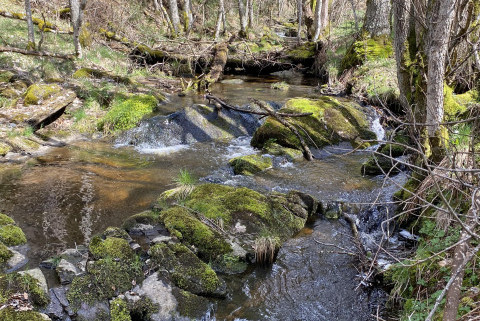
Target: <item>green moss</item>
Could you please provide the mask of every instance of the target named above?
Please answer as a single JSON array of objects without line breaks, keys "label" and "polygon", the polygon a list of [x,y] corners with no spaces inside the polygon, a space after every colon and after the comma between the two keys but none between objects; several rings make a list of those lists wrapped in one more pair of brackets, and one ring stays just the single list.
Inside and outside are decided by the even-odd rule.
[{"label": "green moss", "polygon": [[291,57],[292,59],[297,60],[303,60],[307,59],[312,58],[315,56],[315,43],[309,42],[307,42],[303,44],[292,49],[287,51],[287,55]]},{"label": "green moss", "polygon": [[[374,133],[370,131],[368,122],[365,115],[358,110],[360,107],[350,102],[340,102],[332,97],[322,96],[317,99],[296,98],[288,100],[285,106],[279,111],[289,113],[313,113],[310,116],[293,118],[289,120],[295,127],[303,129],[299,131],[308,145],[319,148],[324,146],[338,143],[341,141],[354,141],[358,138],[365,139],[375,139],[376,137]],[[288,129],[270,116],[261,127],[257,129],[253,136],[251,143],[253,147],[262,148],[267,141],[274,139],[276,143],[282,146],[301,150],[301,145],[297,137]]]},{"label": "green moss", "polygon": [[273,83],[271,86],[272,90],[273,89],[284,91],[287,91],[289,89],[289,85],[285,82],[276,82],[278,83]]},{"label": "green moss", "polygon": [[114,259],[129,260],[133,260],[134,256],[135,256],[133,251],[130,247],[128,241],[122,238],[112,237],[108,237],[104,240],[97,236],[92,239],[89,246],[89,249],[93,256],[98,259],[105,258],[109,257]]},{"label": "green moss", "polygon": [[14,225],[10,224],[8,225],[4,225],[0,226],[0,241],[4,243],[5,245],[10,246],[20,245],[26,243],[27,241],[25,235],[21,229]]},{"label": "green moss", "polygon": [[152,113],[158,104],[158,100],[152,95],[136,94],[124,100],[122,99],[118,99],[113,102],[112,106],[105,116],[101,121],[99,125],[106,133],[112,133],[129,129],[135,127],[140,120],[146,115]]},{"label": "green moss", "polygon": [[39,284],[38,280],[28,274],[20,274],[15,272],[8,274],[4,275],[0,275],[0,304],[4,304],[8,299],[12,295],[18,293],[27,293],[31,302],[35,305],[41,307],[46,306],[49,302],[49,298]]},{"label": "green moss", "polygon": [[223,284],[211,267],[203,262],[192,252],[185,246],[181,244],[169,244],[161,243],[152,247],[149,252],[152,260],[156,266],[166,270],[170,273],[170,276],[175,285],[182,289],[198,295],[205,295],[210,296],[218,294]]},{"label": "green moss", "polygon": [[453,90],[450,86],[444,85],[444,107],[445,117],[449,120],[453,119],[453,117],[457,115],[466,111],[466,106],[462,104],[459,104],[454,98]]},{"label": "green moss", "polygon": [[180,315],[188,318],[188,320],[200,320],[205,317],[205,311],[208,311],[210,304],[210,302],[205,298],[191,293],[180,289],[174,288],[172,292],[175,297],[177,301],[177,310]]},{"label": "green moss", "polygon": [[35,311],[14,311],[12,307],[7,307],[7,308],[0,310],[0,319],[3,321],[45,321],[45,319],[43,315]]},{"label": "green moss", "polygon": [[130,313],[126,303],[123,299],[117,298],[110,302],[110,309],[111,321],[131,321]]},{"label": "green moss", "polygon": [[0,243],[0,266],[6,263],[13,255],[13,253],[2,243]]},{"label": "green moss", "polygon": [[0,226],[4,225],[8,225],[15,224],[15,221],[10,217],[4,214],[0,213]]},{"label": "green moss", "polygon": [[81,28],[79,36],[79,41],[82,47],[86,48],[91,46],[93,39],[91,32],[88,30],[87,25],[83,25]]},{"label": "green moss", "polygon": [[400,170],[396,161],[390,158],[379,155],[375,155],[370,157],[362,165],[362,170],[361,168],[362,175],[373,175],[371,176],[380,175],[384,175],[389,173],[391,174],[398,173]]},{"label": "green moss", "polygon": [[302,151],[295,149],[283,147],[275,142],[275,140],[269,140],[271,141],[267,141],[263,147],[263,150],[267,153],[271,155],[278,156],[284,156],[290,161],[294,161],[303,159],[303,155]]},{"label": "green moss", "polygon": [[11,81],[11,79],[16,75],[12,72],[7,70],[0,70],[0,83],[7,83]]},{"label": "green moss", "polygon": [[395,192],[393,196],[395,200],[400,201],[405,201],[412,197],[420,183],[421,183],[421,179],[415,175],[412,176],[412,177],[408,179],[408,180],[403,187],[403,189],[401,189],[396,192]]},{"label": "green moss", "polygon": [[341,63],[341,69],[346,70],[351,68],[362,64],[367,61],[371,61],[393,57],[393,50],[392,43],[391,39],[387,36],[374,37],[374,39],[367,34],[363,34],[359,40],[355,41],[347,52],[343,59]]},{"label": "green moss", "polygon": [[67,297],[73,309],[77,310],[83,302],[90,304],[111,298],[132,288],[135,283],[141,282],[143,275],[141,267],[141,263],[136,256],[129,260],[119,259],[112,256],[109,256],[90,263],[87,268],[87,275],[74,278],[67,294]]},{"label": "green moss", "polygon": [[144,224],[155,225],[159,223],[159,216],[158,212],[152,211],[146,211],[132,216],[128,218],[123,222],[122,227],[123,229],[128,230],[129,230],[138,224]]},{"label": "green moss", "polygon": [[210,219],[217,220],[221,219],[226,226],[233,222],[232,214],[239,212],[247,212],[264,219],[268,219],[270,210],[266,196],[247,188],[237,188],[215,184],[203,184],[196,187],[190,196],[186,203],[187,206],[201,213]]},{"label": "green moss", "polygon": [[38,83],[30,86],[27,90],[25,94],[24,103],[26,105],[35,105],[43,100],[48,98],[53,95],[61,91],[62,89],[61,87],[55,84],[42,84]]},{"label": "green moss", "polygon": [[229,160],[229,165],[233,167],[233,172],[234,170],[235,175],[253,175],[267,169],[272,167],[273,163],[271,158],[269,157],[268,157],[255,154],[251,155],[241,156]]},{"label": "green moss", "polygon": [[199,255],[206,260],[214,259],[220,255],[231,252],[231,247],[223,238],[191,214],[187,209],[180,207],[173,207],[160,213],[160,218],[172,235],[176,236],[184,242],[188,244],[193,245],[198,248]]}]

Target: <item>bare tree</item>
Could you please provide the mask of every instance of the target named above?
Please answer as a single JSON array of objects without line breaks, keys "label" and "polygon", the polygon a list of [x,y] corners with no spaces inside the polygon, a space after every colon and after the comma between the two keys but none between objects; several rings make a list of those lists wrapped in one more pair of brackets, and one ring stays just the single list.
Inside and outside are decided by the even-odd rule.
[{"label": "bare tree", "polygon": [[303,22],[303,1],[301,0],[297,0],[297,19],[298,27],[297,31],[298,33],[297,38],[299,45],[301,42],[301,34]]},{"label": "bare tree", "polygon": [[322,31],[322,19],[321,15],[322,11],[322,3],[329,0],[317,0],[316,2],[315,9],[314,20],[315,32],[312,41],[317,41],[319,38]]},{"label": "bare tree", "polygon": [[323,2],[322,0],[321,18],[321,25],[324,30],[328,25],[329,21],[329,0],[324,0]]},{"label": "bare tree", "polygon": [[192,12],[192,7],[191,0],[185,0],[185,6],[184,10],[185,12],[185,32],[189,32],[193,24],[193,20],[194,18]]},{"label": "bare tree", "polygon": [[30,0],[25,0],[25,7],[26,15],[28,30],[28,43],[27,48],[28,50],[35,49],[36,44],[35,46],[34,27],[32,17],[31,7]]},{"label": "bare tree", "polygon": [[251,28],[253,27],[254,21],[254,6],[253,4],[254,0],[247,0],[248,18],[248,27]]},{"label": "bare tree", "polygon": [[73,29],[73,35],[74,41],[75,53],[77,57],[82,57],[82,51],[81,44],[79,39],[83,21],[83,12],[87,4],[87,0],[70,0],[71,20],[72,25]]}]

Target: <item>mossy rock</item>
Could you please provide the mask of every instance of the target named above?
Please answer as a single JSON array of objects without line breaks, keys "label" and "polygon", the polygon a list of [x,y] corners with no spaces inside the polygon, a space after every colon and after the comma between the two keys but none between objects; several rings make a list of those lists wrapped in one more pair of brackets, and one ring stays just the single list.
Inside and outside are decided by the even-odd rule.
[{"label": "mossy rock", "polygon": [[123,222],[122,227],[124,229],[128,231],[134,227],[139,224],[152,225],[160,224],[159,223],[159,216],[158,212],[148,210],[150,211],[145,211],[134,215],[128,218]]},{"label": "mossy rock", "polygon": [[4,214],[0,213],[0,226],[7,225],[11,225],[15,224],[15,221],[10,217]]},{"label": "mossy rock", "polygon": [[135,255],[133,251],[130,247],[128,241],[123,238],[112,237],[108,237],[103,241],[99,236],[95,236],[91,241],[89,245],[89,250],[96,259],[109,258],[120,260],[129,261],[134,259]]},{"label": "mossy rock", "polygon": [[282,156],[286,157],[288,161],[298,161],[303,159],[304,158],[303,153],[302,151],[296,149],[284,147],[274,142],[274,140],[272,141],[267,141],[265,145],[263,147],[263,151],[264,151],[269,154],[275,156]]},{"label": "mossy rock", "polygon": [[57,93],[59,93],[63,88],[55,84],[45,84],[37,83],[30,86],[27,90],[25,94],[24,101],[24,105],[28,106],[29,105],[35,105]]},{"label": "mossy rock", "polygon": [[355,41],[348,50],[341,62],[341,70],[347,70],[362,64],[366,61],[371,61],[393,57],[394,52],[393,50],[392,41],[389,36],[370,37],[368,34],[364,33],[359,40]]},{"label": "mossy rock", "polygon": [[0,275],[0,304],[4,304],[8,299],[12,295],[18,293],[27,293],[29,299],[35,306],[40,307],[44,307],[50,302],[49,298],[45,292],[42,288],[38,280],[31,275],[26,273],[22,274],[15,272],[12,273]]},{"label": "mossy rock", "polygon": [[24,244],[27,242],[25,235],[21,229],[21,228],[12,224],[7,224],[9,225],[4,225],[0,226],[0,241],[4,243],[5,245],[10,246],[14,246]]},{"label": "mossy rock", "polygon": [[7,308],[0,310],[0,319],[3,321],[42,321],[51,320],[47,316],[38,312],[34,311],[16,311],[11,307],[7,307]]},{"label": "mossy rock", "polygon": [[135,83],[131,78],[111,74],[105,71],[100,70],[91,68],[81,68],[79,69],[73,73],[72,77],[78,79],[87,78],[91,79],[94,78],[99,79],[104,78],[111,79],[119,83],[121,83],[127,85],[131,85]]},{"label": "mossy rock", "polygon": [[234,175],[253,175],[260,172],[272,167],[273,163],[270,157],[253,154],[254,155],[240,156],[229,160],[229,165],[233,167]]},{"label": "mossy rock", "polygon": [[[342,141],[348,141],[352,142],[359,139],[372,140],[376,139],[376,135],[370,130],[368,121],[366,116],[361,110],[360,106],[352,102],[341,102],[331,97],[322,96],[317,99],[297,98],[291,99],[287,101],[285,106],[278,112],[293,113],[312,113],[311,116],[291,118],[290,121],[295,127],[304,129],[299,131],[306,143],[311,146],[320,148],[329,145],[336,144]],[[256,130],[251,141],[251,145],[258,148],[263,148],[266,142],[273,139],[278,144],[282,146],[301,150],[301,144],[297,137],[287,128],[274,119],[269,117],[261,127]]]},{"label": "mossy rock", "polygon": [[368,158],[368,160],[363,163],[361,169],[362,175],[367,175],[372,176],[388,174],[395,174],[400,171],[399,164],[393,159],[379,155],[373,155]]},{"label": "mossy rock", "polygon": [[393,196],[394,200],[401,201],[403,202],[407,200],[411,197],[413,196],[416,191],[416,190],[421,183],[421,179],[416,175],[412,175],[412,177],[407,180],[402,189],[400,189],[396,192],[395,192]]},{"label": "mossy rock", "polygon": [[177,311],[182,317],[186,317],[190,320],[201,320],[205,317],[206,313],[210,308],[210,303],[208,299],[204,297],[196,295],[181,289],[175,288],[172,291],[172,292],[177,302]]},{"label": "mossy rock", "polygon": [[316,44],[312,42],[306,42],[301,45],[287,51],[286,53],[291,60],[294,61],[302,61],[310,59],[314,59],[315,55]]},{"label": "mossy rock", "polygon": [[151,95],[137,94],[131,96],[126,99],[116,99],[107,113],[104,118],[100,121],[99,126],[105,133],[113,133],[130,129],[136,126],[139,121],[146,115],[152,113],[159,103],[157,99]]},{"label": "mossy rock", "polygon": [[0,266],[1,266],[8,262],[8,261],[13,255],[13,254],[7,246],[0,242]]},{"label": "mossy rock", "polygon": [[7,83],[11,81],[15,75],[13,72],[6,70],[0,70],[0,83]]},{"label": "mossy rock", "polygon": [[5,143],[1,142],[0,143],[0,156],[5,156],[8,152],[12,151],[13,148],[9,145]]},{"label": "mossy rock", "polygon": [[226,296],[226,285],[217,275],[210,266],[203,262],[190,250],[185,245],[179,244],[169,244],[161,243],[150,248],[149,252],[153,264],[157,267],[168,271],[172,282],[177,286],[182,289],[197,295],[220,297]]},{"label": "mossy rock", "polygon": [[218,233],[206,225],[204,224],[185,208],[179,207],[174,207],[160,212],[160,218],[169,232],[187,244],[193,245],[198,249],[198,253],[200,257],[207,261],[213,260],[220,255],[231,252],[232,250],[229,243],[224,240]]}]

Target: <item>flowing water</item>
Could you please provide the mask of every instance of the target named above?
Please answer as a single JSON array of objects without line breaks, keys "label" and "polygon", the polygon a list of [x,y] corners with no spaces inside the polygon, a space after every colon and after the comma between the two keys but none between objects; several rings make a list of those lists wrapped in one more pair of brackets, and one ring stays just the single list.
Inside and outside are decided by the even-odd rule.
[{"label": "flowing water", "polygon": [[[12,216],[25,232],[29,241],[29,266],[36,266],[40,261],[58,253],[64,249],[87,242],[95,234],[110,226],[119,226],[125,218],[149,208],[161,192],[171,188],[171,183],[181,169],[186,169],[204,181],[247,187],[262,191],[273,190],[283,192],[294,189],[309,193],[323,201],[342,201],[352,203],[368,203],[377,197],[388,198],[394,188],[393,184],[384,187],[382,178],[367,178],[360,174],[361,162],[367,157],[365,153],[342,154],[349,146],[338,146],[315,152],[318,161],[290,163],[281,158],[274,158],[274,167],[254,177],[235,176],[226,164],[229,158],[256,152],[249,145],[249,137],[240,137],[226,143],[208,142],[185,145],[138,147],[99,141],[80,141],[55,149],[22,165],[0,165],[0,211]],[[230,290],[229,298],[215,302],[213,310],[214,319],[224,320],[367,320],[375,307],[369,293],[357,288],[358,282],[353,258],[320,243],[332,243],[347,250],[353,249],[348,225],[341,221],[328,221],[318,219],[312,222],[297,235],[283,245],[274,264],[271,268],[255,268],[242,276],[226,277]],[[249,97],[282,103],[289,98],[308,94],[312,89],[311,84],[299,80],[284,92],[272,90],[269,83],[279,79],[260,79],[244,77],[242,83],[220,83],[213,88],[213,93],[226,98],[233,104],[245,104]],[[202,97],[190,96],[182,98],[175,97],[161,109],[163,114],[176,111],[189,104],[203,102]]]}]

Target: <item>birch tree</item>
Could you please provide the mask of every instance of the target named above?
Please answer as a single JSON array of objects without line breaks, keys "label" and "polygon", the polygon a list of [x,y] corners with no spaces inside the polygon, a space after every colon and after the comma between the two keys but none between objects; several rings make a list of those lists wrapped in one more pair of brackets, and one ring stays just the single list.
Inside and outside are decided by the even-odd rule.
[{"label": "birch tree", "polygon": [[169,0],[170,19],[173,26],[174,32],[174,36],[180,35],[179,34],[181,30],[181,26],[179,14],[178,9],[178,4],[177,0]]},{"label": "birch tree", "polygon": [[297,31],[298,33],[297,38],[299,45],[301,42],[301,35],[303,20],[303,1],[301,0],[297,0],[297,19],[298,27]]},{"label": "birch tree", "polygon": [[82,57],[82,50],[80,40],[80,34],[82,26],[83,20],[83,12],[87,4],[87,0],[70,0],[70,5],[71,21],[73,29],[73,37],[75,52],[76,57]]},{"label": "birch tree", "polygon": [[329,0],[317,0],[316,3],[315,7],[314,20],[315,31],[314,35],[312,39],[314,42],[318,40],[322,31],[322,19],[321,15],[322,11],[322,3]]},{"label": "birch tree", "polygon": [[240,23],[240,29],[241,29],[239,34],[241,38],[245,38],[247,37],[247,33],[248,19],[246,9],[246,3],[242,0],[238,0],[238,4]]},{"label": "birch tree", "polygon": [[[219,0],[218,18],[217,21],[215,35],[215,40],[217,40],[219,39],[222,28],[222,25],[225,20],[225,9],[224,0]],[[225,24],[224,27],[224,32],[225,30]]]}]

